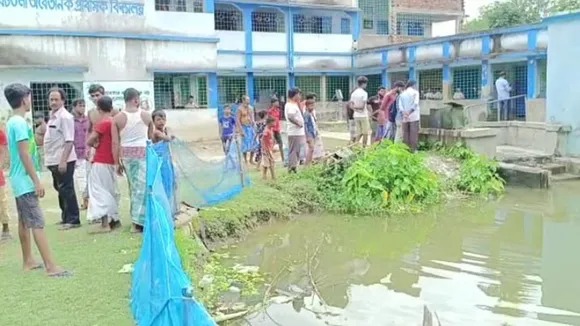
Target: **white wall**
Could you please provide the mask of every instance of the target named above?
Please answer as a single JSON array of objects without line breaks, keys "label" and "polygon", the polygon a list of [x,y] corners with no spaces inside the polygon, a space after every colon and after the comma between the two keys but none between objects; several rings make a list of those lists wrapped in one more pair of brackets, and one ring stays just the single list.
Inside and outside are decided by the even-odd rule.
[{"label": "white wall", "polygon": [[3,54],[0,58],[0,66],[37,66],[60,67],[84,67],[87,71],[85,76],[86,80],[150,80],[150,70],[155,69],[176,70],[215,69],[217,65],[215,50],[216,44],[210,43],[194,43],[140,40],[109,38],[79,37],[33,36],[0,36],[0,50]]},{"label": "white wall", "polygon": [[217,54],[217,69],[220,70],[243,69],[244,67],[245,69],[246,61],[245,55],[241,54]]},{"label": "white wall", "polygon": [[252,32],[253,47],[253,51],[282,51],[287,52],[287,35],[284,33],[278,33],[256,32]]},{"label": "white wall", "polygon": [[310,34],[294,33],[294,52],[321,52],[350,53],[352,50],[352,44],[353,42],[352,35],[334,34]]},{"label": "white wall", "polygon": [[271,55],[253,55],[253,68],[258,69],[286,69],[288,66],[288,60],[287,56],[279,55],[275,56]]},{"label": "white wall", "polygon": [[[63,6],[61,10],[37,9],[32,6],[33,1],[20,1],[27,4],[27,8],[17,7],[3,7],[0,11],[0,21],[3,28],[10,28],[40,30],[81,31],[94,33],[103,32],[117,32],[141,34],[164,34],[206,37],[215,37],[213,14],[203,13],[190,13],[159,11],[155,11],[154,0],[135,1],[134,4],[144,4],[142,15],[134,14],[118,14],[115,10],[111,10],[111,2],[107,1],[97,2],[96,3],[106,3],[105,12],[79,12],[75,7],[79,2],[62,0]],[[48,3],[43,1],[39,3]]]},{"label": "white wall", "polygon": [[223,31],[219,30],[221,31],[216,31],[216,34],[220,41],[217,46],[218,50],[241,51],[245,51],[245,32],[239,31]]},{"label": "white wall", "polygon": [[351,68],[351,56],[295,56],[294,61],[295,68],[300,69],[305,69],[312,70],[321,69],[325,70],[330,69],[336,69],[345,70]]},{"label": "white wall", "polygon": [[568,153],[576,155],[580,155],[580,103],[576,95],[578,86],[580,83],[580,62],[578,59],[580,56],[580,42],[578,42],[578,31],[580,31],[580,15],[576,14],[571,15],[578,15],[578,20],[555,22],[548,26],[548,37],[549,41],[547,61],[547,116],[548,122],[557,122],[567,124],[572,126],[572,131],[568,139]]}]

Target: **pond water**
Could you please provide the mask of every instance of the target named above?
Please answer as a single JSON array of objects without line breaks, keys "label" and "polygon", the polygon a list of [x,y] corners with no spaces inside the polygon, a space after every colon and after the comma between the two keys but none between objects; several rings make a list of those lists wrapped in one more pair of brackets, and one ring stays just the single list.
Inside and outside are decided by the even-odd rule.
[{"label": "pond water", "polygon": [[509,189],[501,199],[491,202],[457,202],[433,209],[429,212],[395,219],[334,216],[305,216],[286,223],[276,223],[257,230],[244,241],[229,250],[239,263],[259,266],[262,271],[277,277],[274,283],[277,294],[293,295],[294,300],[272,304],[267,311],[248,320],[253,325],[298,325],[302,326],[333,325],[379,326],[384,325],[421,325],[424,305],[436,313],[442,325],[580,325],[580,183],[559,184],[551,190]]}]

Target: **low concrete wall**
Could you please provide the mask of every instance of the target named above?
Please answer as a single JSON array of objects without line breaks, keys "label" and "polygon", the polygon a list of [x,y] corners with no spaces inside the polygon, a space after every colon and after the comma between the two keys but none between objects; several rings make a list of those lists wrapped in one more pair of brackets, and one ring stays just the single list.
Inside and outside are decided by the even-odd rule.
[{"label": "low concrete wall", "polygon": [[542,98],[536,99],[528,99],[526,102],[526,122],[547,122],[546,117],[546,99]]},{"label": "low concrete wall", "polygon": [[167,120],[167,125],[179,139],[190,142],[197,141],[203,141],[216,140],[220,138],[219,132],[219,128],[217,120],[217,109],[184,109],[182,110],[166,110]]},{"label": "low concrete wall", "polygon": [[429,128],[422,128],[420,131],[420,140],[432,142],[441,142],[448,145],[453,145],[458,142],[462,142],[469,148],[479,154],[492,158],[496,157],[497,137],[498,130],[487,128],[480,128],[456,130],[435,129]]},{"label": "low concrete wall", "polygon": [[569,126],[564,125],[534,122],[512,121],[502,121],[500,122],[473,122],[472,126],[483,128],[490,128],[498,130],[498,145],[506,145],[541,151],[550,155],[566,155],[567,137],[571,130]]},{"label": "low concrete wall", "polygon": [[501,162],[499,165],[499,173],[509,186],[523,186],[533,188],[546,189],[550,187],[550,181],[551,171],[539,168]]}]

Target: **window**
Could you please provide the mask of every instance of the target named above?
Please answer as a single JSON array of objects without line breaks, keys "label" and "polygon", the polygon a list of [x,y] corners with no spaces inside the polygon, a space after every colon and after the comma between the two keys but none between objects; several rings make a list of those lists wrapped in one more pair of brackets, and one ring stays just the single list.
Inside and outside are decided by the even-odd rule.
[{"label": "window", "polygon": [[84,98],[82,92],[82,82],[67,82],[49,83],[51,82],[38,83],[34,83],[30,83],[32,106],[34,109],[34,118],[41,118],[48,119],[51,111],[48,100],[48,93],[50,89],[55,87],[63,89],[66,94],[66,100],[65,107],[70,111],[72,103],[75,99]]},{"label": "window", "polygon": [[388,21],[386,20],[378,20],[377,23],[377,34],[382,35],[388,35],[389,33],[389,28]]},{"label": "window", "polygon": [[326,16],[314,16],[298,15],[294,15],[293,18],[294,28],[294,32],[297,33],[325,34],[332,34],[332,17]]},{"label": "window", "polygon": [[186,12],[203,12],[204,7],[203,6],[203,0],[155,0],[155,9],[158,11]]},{"label": "window", "polygon": [[154,73],[154,92],[155,108],[164,109],[176,109],[203,108],[207,108],[207,78],[205,75],[185,74],[168,74]]},{"label": "window", "polygon": [[267,11],[264,9],[259,9],[259,11],[252,12],[252,31],[257,32],[262,32],[285,33],[285,25],[283,13],[277,10]]},{"label": "window", "polygon": [[453,86],[451,91],[452,97],[455,97],[455,94],[460,95],[460,98],[471,99],[479,99],[481,95],[481,73],[482,71],[481,66],[475,66],[471,67],[461,67],[453,69]]},{"label": "window", "polygon": [[396,35],[415,36],[429,36],[431,33],[432,17],[424,15],[402,14],[397,14]]},{"label": "window", "polygon": [[374,24],[373,20],[369,19],[364,19],[363,22],[363,28],[366,29],[372,29],[374,28]]},{"label": "window", "polygon": [[350,93],[350,76],[327,76],[326,87],[326,93],[327,101],[334,102],[338,101],[336,94],[339,89],[342,94],[343,101],[347,101]]},{"label": "window", "polygon": [[418,72],[419,86],[419,90],[421,99],[438,100],[442,100],[443,82],[443,77],[442,69],[431,69],[429,70],[422,70]]},{"label": "window", "polygon": [[348,18],[341,18],[341,34],[351,34],[350,27],[350,19]]},{"label": "window", "polygon": [[214,16],[215,26],[215,30],[236,31],[243,31],[243,27],[242,14],[237,8],[231,5],[225,4],[217,4]]}]

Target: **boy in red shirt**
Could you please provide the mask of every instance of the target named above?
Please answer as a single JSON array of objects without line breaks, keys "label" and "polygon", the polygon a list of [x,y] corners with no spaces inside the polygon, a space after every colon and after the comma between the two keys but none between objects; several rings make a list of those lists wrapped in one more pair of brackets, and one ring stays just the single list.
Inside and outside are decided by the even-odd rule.
[{"label": "boy in red shirt", "polygon": [[116,171],[123,171],[117,168],[115,157],[113,151],[113,140],[114,138],[112,125],[113,121],[112,116],[113,105],[111,97],[103,96],[97,100],[97,109],[100,116],[99,122],[95,125],[88,139],[88,145],[95,148],[89,179],[89,195],[90,199],[88,209],[87,216],[90,221],[101,221],[100,228],[93,233],[104,233],[120,227],[119,212],[120,195],[118,187]]},{"label": "boy in red shirt", "polygon": [[282,114],[281,115],[280,104],[277,98],[272,98],[271,102],[271,106],[268,112],[268,116],[269,116],[275,119],[275,123],[273,129],[273,136],[275,140],[278,145],[281,157],[282,162],[285,162],[284,156],[283,143],[281,135],[281,122],[280,122]]},{"label": "boy in red shirt", "polygon": [[0,196],[0,222],[2,225],[2,233],[0,237],[0,241],[4,241],[12,239],[9,227],[9,222],[10,218],[8,213],[6,189],[6,182],[3,169],[6,163],[7,154],[7,146],[8,144],[6,135],[4,131],[0,129]]},{"label": "boy in red shirt", "polygon": [[263,133],[261,142],[261,146],[262,158],[261,163],[263,174],[263,179],[266,180],[268,170],[270,170],[272,180],[275,180],[275,162],[273,157],[274,135],[274,129],[276,122],[275,118],[269,116],[266,121],[266,127]]}]

